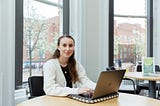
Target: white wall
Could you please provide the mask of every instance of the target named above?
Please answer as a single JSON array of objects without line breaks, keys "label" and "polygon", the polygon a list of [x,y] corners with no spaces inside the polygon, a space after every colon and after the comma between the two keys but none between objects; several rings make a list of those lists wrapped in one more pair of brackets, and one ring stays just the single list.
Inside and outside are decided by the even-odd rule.
[{"label": "white wall", "polygon": [[76,52],[76,56],[77,58],[82,64],[86,70],[88,75],[92,80],[97,81],[98,75],[100,71],[105,70],[105,69],[108,65],[108,0],[71,0],[70,3],[71,7],[70,8],[70,34],[74,36],[76,39],[76,45],[77,47]]},{"label": "white wall", "polygon": [[153,25],[154,23],[153,28],[153,34],[154,38],[153,45],[154,43],[153,51],[154,53],[153,54],[155,58],[155,63],[160,65],[160,0],[153,0],[154,4],[153,3],[154,7],[154,8],[153,12],[154,10],[153,15]]},{"label": "white wall", "polygon": [[14,106],[14,81],[15,62],[14,58],[15,58],[15,22],[15,0],[1,0],[0,3],[0,106]]}]

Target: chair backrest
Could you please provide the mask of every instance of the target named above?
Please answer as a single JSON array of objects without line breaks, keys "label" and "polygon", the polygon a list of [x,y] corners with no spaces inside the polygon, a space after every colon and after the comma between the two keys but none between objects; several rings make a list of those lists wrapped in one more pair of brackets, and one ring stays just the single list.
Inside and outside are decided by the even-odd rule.
[{"label": "chair backrest", "polygon": [[160,68],[159,65],[155,65],[155,70],[156,72],[160,72]]},{"label": "chair backrest", "polygon": [[45,93],[43,89],[43,76],[32,76],[28,78],[28,82],[29,86],[30,94],[31,97],[30,98],[36,97],[39,96],[45,95]]},{"label": "chair backrest", "polygon": [[116,70],[114,66],[109,66],[111,67],[108,67],[107,66],[106,71],[115,70]]},{"label": "chair backrest", "polygon": [[142,72],[142,65],[140,64],[138,64],[136,68],[137,73],[138,72]]},{"label": "chair backrest", "polygon": [[[142,65],[140,63],[138,66],[137,64],[136,71],[138,72],[142,72]],[[159,65],[155,65],[155,70],[156,72],[160,72],[160,68]]]}]

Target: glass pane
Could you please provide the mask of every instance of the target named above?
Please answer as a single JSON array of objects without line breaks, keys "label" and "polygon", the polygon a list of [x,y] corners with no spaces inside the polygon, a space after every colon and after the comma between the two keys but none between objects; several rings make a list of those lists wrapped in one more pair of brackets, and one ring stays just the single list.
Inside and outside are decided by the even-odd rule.
[{"label": "glass pane", "polygon": [[32,0],[24,0],[24,15],[23,19],[24,23],[23,24],[24,27],[23,32],[23,82],[27,81],[29,76],[38,75],[42,75],[42,67],[45,60],[49,58],[52,54],[56,47],[56,43],[57,39],[62,32],[62,9],[57,7],[42,3]]},{"label": "glass pane", "polygon": [[59,3],[60,0],[48,0],[48,1],[56,3]]},{"label": "glass pane", "polygon": [[146,16],[146,0],[114,0],[114,14],[129,15],[135,15]]},{"label": "glass pane", "polygon": [[127,68],[131,70],[132,66],[136,65],[139,60],[140,62],[142,57],[147,55],[147,46],[146,48],[147,41],[146,43],[147,36],[146,29],[147,31],[146,22],[146,18],[134,18],[118,17],[114,17],[114,62],[117,68],[118,64],[119,65],[123,67],[123,68]]}]

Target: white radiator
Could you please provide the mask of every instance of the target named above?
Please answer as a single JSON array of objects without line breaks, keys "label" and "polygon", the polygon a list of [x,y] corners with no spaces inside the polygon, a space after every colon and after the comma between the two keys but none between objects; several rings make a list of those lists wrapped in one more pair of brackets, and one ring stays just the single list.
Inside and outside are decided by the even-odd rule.
[{"label": "white radiator", "polygon": [[28,96],[26,94],[26,89],[17,89],[19,90],[15,90],[15,105],[28,99]]}]

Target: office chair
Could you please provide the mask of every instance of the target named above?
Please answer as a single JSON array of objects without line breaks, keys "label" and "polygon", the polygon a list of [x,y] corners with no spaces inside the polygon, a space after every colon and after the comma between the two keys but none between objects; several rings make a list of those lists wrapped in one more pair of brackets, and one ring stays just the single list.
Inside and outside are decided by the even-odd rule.
[{"label": "office chair", "polygon": [[45,95],[45,93],[43,89],[43,76],[32,76],[28,78],[28,82],[29,86],[30,95],[29,99],[40,96]]},{"label": "office chair", "polygon": [[[133,94],[138,94],[139,93],[139,89],[137,89],[136,85],[133,79],[127,78],[123,78],[119,89],[118,92],[128,93]],[[114,67],[115,66],[111,66],[108,68],[106,68],[107,71],[116,70]]]}]

